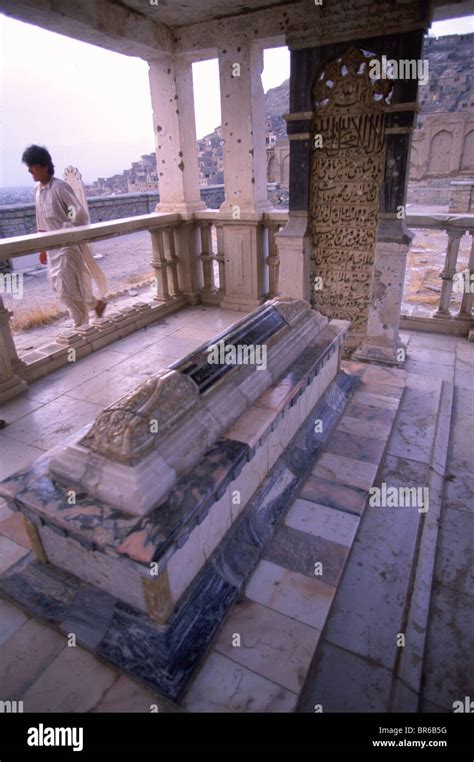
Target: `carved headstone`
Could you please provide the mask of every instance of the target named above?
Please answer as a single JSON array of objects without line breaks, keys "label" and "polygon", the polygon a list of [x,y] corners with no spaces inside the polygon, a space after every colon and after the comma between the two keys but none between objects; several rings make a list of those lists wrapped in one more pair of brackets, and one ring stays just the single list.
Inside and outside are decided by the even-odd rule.
[{"label": "carved headstone", "polygon": [[376,55],[352,46],[339,58],[327,64],[315,84],[313,94],[315,116],[312,129],[313,147],[311,178],[312,270],[312,305],[327,317],[351,320],[352,326],[348,343],[349,348],[357,346],[366,334],[375,249],[379,193],[384,174],[385,151],[384,128],[384,108],[388,101],[392,85],[391,79],[372,79],[370,63]]}]

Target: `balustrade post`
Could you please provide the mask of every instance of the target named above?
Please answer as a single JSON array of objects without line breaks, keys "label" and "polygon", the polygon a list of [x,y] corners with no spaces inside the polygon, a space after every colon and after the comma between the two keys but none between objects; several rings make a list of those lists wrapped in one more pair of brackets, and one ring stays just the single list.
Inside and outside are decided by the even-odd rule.
[{"label": "balustrade post", "polygon": [[178,257],[176,253],[176,249],[174,235],[174,227],[169,225],[166,229],[170,259],[169,262],[169,267],[171,271],[172,281],[171,288],[173,297],[178,297],[181,293],[179,285],[178,270]]},{"label": "balustrade post", "polygon": [[279,293],[279,265],[280,263],[278,249],[276,243],[276,235],[280,228],[280,224],[269,221],[266,225],[268,232],[268,255],[266,259],[266,263],[269,268],[269,287],[268,298],[275,298]]},{"label": "balustrade post", "polygon": [[12,336],[9,323],[11,313],[5,308],[2,297],[0,295],[0,402],[4,402],[13,397],[16,396],[27,389],[27,383],[14,372],[25,366],[17,355]]},{"label": "balustrade post", "polygon": [[200,222],[199,226],[201,238],[201,252],[200,257],[203,269],[204,284],[203,293],[211,293],[214,291],[213,262],[211,228],[211,223],[207,222]]},{"label": "balustrade post", "polygon": [[216,223],[217,253],[216,259],[218,263],[219,271],[219,293],[223,298],[226,294],[226,281],[225,260],[224,237],[223,223]]},{"label": "balustrade post", "polygon": [[152,265],[155,276],[156,294],[154,298],[155,301],[167,301],[171,298],[169,292],[167,270],[168,264],[165,255],[163,235],[163,230],[152,230],[150,232],[152,243]]},{"label": "balustrade post", "polygon": [[453,278],[456,273],[456,267],[461,237],[465,234],[463,229],[444,228],[448,235],[448,243],[445,264],[444,268],[440,275],[442,282],[440,300],[438,309],[433,313],[433,317],[451,318],[451,314],[449,308],[453,286]]},{"label": "balustrade post", "polygon": [[465,285],[460,309],[457,315],[458,319],[472,318],[472,312],[474,297],[473,291],[474,287],[473,274],[474,276],[474,233],[471,233],[471,248],[468,266],[468,286]]}]

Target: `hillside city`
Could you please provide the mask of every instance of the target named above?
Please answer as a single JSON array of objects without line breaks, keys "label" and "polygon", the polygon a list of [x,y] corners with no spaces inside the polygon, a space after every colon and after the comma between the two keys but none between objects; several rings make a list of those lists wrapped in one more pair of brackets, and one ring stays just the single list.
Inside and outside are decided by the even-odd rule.
[{"label": "hillside city", "polygon": [[[464,113],[474,108],[474,79],[470,55],[474,38],[474,34],[450,35],[441,38],[427,37],[424,44],[424,52],[429,64],[429,76],[427,84],[419,86],[419,101],[421,109],[418,115],[417,128],[422,129],[426,115],[439,112]],[[289,95],[289,79],[272,89],[265,94],[267,161],[269,182],[276,182],[283,187],[288,187],[288,166],[283,166],[277,177],[272,168],[272,159],[279,152],[279,159],[289,153],[284,114],[288,111]],[[157,173],[156,154],[153,152],[142,156],[127,169],[108,178],[99,177],[91,184],[86,186],[87,197],[147,192],[157,192],[159,188],[159,177]],[[214,131],[198,141],[199,178],[201,187],[219,185],[224,182],[221,126],[217,126]],[[15,188],[0,188],[0,206],[33,202],[33,186]]]}]

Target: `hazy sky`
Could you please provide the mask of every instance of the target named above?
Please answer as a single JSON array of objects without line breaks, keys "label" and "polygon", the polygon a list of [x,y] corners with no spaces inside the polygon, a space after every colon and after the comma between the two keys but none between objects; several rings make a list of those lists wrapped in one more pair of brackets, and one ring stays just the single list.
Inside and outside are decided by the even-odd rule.
[{"label": "hazy sky", "polygon": [[[126,168],[142,154],[154,151],[154,143],[147,63],[141,59],[125,56],[41,29],[0,15],[0,186],[29,185],[30,178],[21,160],[21,153],[27,145],[34,142],[49,147],[59,175],[68,164],[78,166],[86,182],[91,182],[99,176],[109,176]],[[212,131],[220,122],[219,86],[217,60],[193,64],[197,133],[199,138]],[[289,77],[289,52],[285,47],[265,51],[265,65],[262,79],[265,92]],[[474,31],[474,17],[433,24],[431,34],[465,33]]]}]

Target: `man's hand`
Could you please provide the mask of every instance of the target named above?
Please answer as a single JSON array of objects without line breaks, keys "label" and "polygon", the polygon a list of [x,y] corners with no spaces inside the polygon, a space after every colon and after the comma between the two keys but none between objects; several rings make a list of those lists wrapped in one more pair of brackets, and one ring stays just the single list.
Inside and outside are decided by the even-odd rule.
[{"label": "man's hand", "polygon": [[39,260],[41,264],[46,265],[47,263],[47,252],[44,250],[42,250],[39,255]]}]

